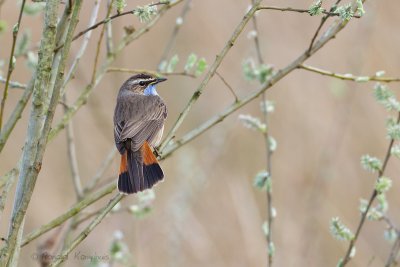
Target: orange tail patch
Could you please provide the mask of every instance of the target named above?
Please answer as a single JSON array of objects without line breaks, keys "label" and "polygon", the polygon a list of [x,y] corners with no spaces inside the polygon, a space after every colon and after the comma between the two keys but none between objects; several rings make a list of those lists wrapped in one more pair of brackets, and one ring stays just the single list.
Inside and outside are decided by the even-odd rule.
[{"label": "orange tail patch", "polygon": [[164,175],[162,170],[147,141],[145,141],[141,149],[143,160],[143,171],[145,183],[145,188],[150,188],[158,182],[162,180],[163,180]]},{"label": "orange tail patch", "polygon": [[158,164],[158,162],[151,149],[147,141],[145,141],[142,147],[143,162],[145,165]]}]

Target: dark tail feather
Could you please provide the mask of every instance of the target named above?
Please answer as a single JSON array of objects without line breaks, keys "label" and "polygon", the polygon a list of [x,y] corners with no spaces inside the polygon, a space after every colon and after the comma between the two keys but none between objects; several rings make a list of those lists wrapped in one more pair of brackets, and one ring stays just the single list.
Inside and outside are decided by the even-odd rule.
[{"label": "dark tail feather", "polygon": [[121,193],[128,194],[132,194],[142,190],[140,189],[143,188],[143,177],[142,158],[139,152],[126,151],[121,157],[121,161],[119,177],[118,182],[118,189]]},{"label": "dark tail feather", "polygon": [[164,175],[162,170],[148,143],[146,142],[145,142],[142,147],[141,149],[143,157],[143,172],[145,180],[145,184],[146,188],[150,188],[154,186],[159,181],[163,180]]}]

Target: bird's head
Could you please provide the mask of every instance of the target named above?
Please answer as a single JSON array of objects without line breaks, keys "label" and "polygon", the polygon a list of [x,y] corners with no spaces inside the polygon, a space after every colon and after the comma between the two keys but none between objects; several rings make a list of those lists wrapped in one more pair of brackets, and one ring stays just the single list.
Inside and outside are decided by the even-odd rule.
[{"label": "bird's head", "polygon": [[122,87],[123,89],[133,91],[133,92],[148,95],[157,95],[156,89],[155,88],[156,84],[167,80],[166,78],[156,77],[158,76],[152,74],[146,73],[141,73],[131,77],[124,83]]}]

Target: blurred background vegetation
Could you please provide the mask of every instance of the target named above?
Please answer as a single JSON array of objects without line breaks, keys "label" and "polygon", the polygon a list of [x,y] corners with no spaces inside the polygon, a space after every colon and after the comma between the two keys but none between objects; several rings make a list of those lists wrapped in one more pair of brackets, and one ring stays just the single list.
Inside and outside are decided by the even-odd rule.
[{"label": "blurred background vegetation", "polygon": [[[297,69],[267,91],[266,97],[276,105],[268,121],[269,131],[278,143],[272,159],[273,205],[277,212],[273,227],[274,266],[335,266],[346,250],[349,243],[336,240],[330,235],[329,224],[331,218],[338,216],[353,232],[358,225],[360,214],[358,210],[360,198],[369,198],[375,183],[375,176],[360,167],[360,155],[369,154],[383,159],[388,143],[385,127],[387,112],[373,97],[373,83],[358,83],[340,80]],[[238,119],[239,113],[262,117],[258,99],[247,105],[204,134],[175,152],[162,163],[166,179],[156,187],[150,212],[141,217],[124,211],[107,217],[69,257],[64,266],[87,266],[91,261],[75,259],[73,255],[110,255],[110,246],[116,238],[124,242],[124,251],[129,251],[129,265],[146,266],[265,266],[269,256],[262,227],[267,215],[266,194],[253,187],[253,177],[265,167],[265,149],[263,136],[244,128]],[[398,59],[400,18],[397,1],[367,1],[365,5],[366,14],[360,19],[353,19],[338,36],[305,63],[334,72],[358,75],[372,75],[383,69],[388,76],[399,76],[400,63]],[[221,50],[250,5],[250,1],[228,0],[194,0],[184,20],[169,58],[176,54],[181,59],[176,68],[182,71],[187,57],[193,52],[210,64]],[[116,95],[121,85],[131,74],[109,72],[73,119],[79,169],[83,185],[91,179],[114,144],[112,118]],[[49,144],[27,214],[24,233],[28,233],[59,215],[76,202],[67,155],[65,130]],[[257,16],[262,54],[265,62],[278,69],[287,65],[307,48],[321,18],[298,13],[284,13],[276,11],[260,11]],[[118,55],[112,67],[156,70],[168,40],[184,5],[180,4],[167,12],[153,28]],[[260,85],[246,80],[242,70],[244,61],[257,58],[250,22],[218,70],[239,96],[244,96]],[[232,95],[221,80],[215,75],[177,133],[177,137],[196,127],[234,101]],[[357,243],[357,254],[349,266],[383,266],[393,245],[384,238],[385,223],[367,221]],[[157,89],[169,107],[166,129],[171,127],[201,81],[201,77],[169,76],[168,81]],[[77,98],[91,78],[96,42],[101,30],[93,30],[91,41],[74,77],[67,87],[68,97],[71,101]],[[29,106],[0,156],[0,172],[1,176],[15,166],[19,159],[26,134]],[[1,9],[0,19],[8,23],[0,35],[0,57],[5,63],[0,69],[2,76],[6,76],[13,26],[20,8],[15,1],[5,1]],[[393,178],[393,187],[387,194],[390,207],[388,215],[394,223],[400,222],[400,213],[397,207],[400,200],[398,177],[400,169],[397,159],[393,158],[388,164],[386,175]],[[40,41],[43,19],[40,14],[23,17],[20,33],[29,32],[32,51]],[[58,230],[54,230],[22,249],[20,266],[34,266],[38,246]],[[118,40],[123,36],[125,26],[142,27],[140,22],[135,16],[125,16],[113,21],[114,39]],[[27,83],[32,75],[25,56],[18,59],[11,80]],[[307,9],[312,2],[302,1],[265,1],[264,5],[274,5]],[[93,3],[85,0],[77,31],[86,29]],[[5,112],[6,119],[23,90],[10,89]],[[104,176],[106,180],[116,179],[120,159],[116,157]],[[122,202],[121,210],[138,202],[137,196],[128,196]],[[145,1],[127,1],[127,10],[149,3]],[[107,197],[86,210],[94,211],[108,203]],[[6,236],[8,225],[4,219],[0,226],[1,236]],[[75,55],[80,47],[80,40],[72,43],[71,54]],[[97,20],[105,18],[106,10],[104,0]],[[12,205],[11,197],[7,202],[5,213],[11,213]],[[63,112],[59,107],[54,121],[58,122]],[[396,91],[398,84],[390,84],[391,90]]]}]

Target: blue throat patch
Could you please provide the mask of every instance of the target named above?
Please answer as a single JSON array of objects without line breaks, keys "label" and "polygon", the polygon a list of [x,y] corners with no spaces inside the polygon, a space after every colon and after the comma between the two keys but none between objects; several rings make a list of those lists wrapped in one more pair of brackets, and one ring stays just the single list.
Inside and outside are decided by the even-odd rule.
[{"label": "blue throat patch", "polygon": [[149,85],[144,91],[144,95],[158,95],[157,91],[156,90],[156,86],[153,84]]}]

